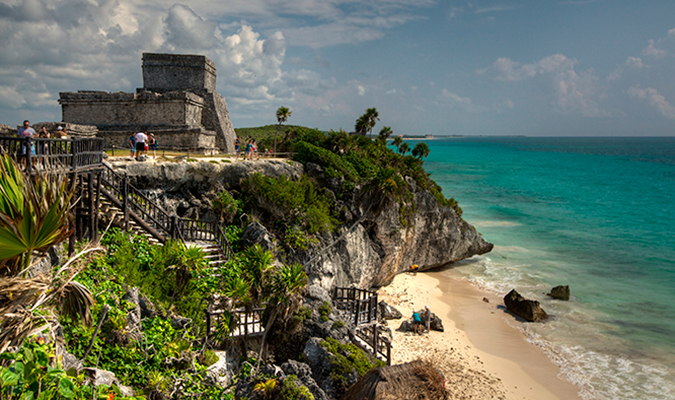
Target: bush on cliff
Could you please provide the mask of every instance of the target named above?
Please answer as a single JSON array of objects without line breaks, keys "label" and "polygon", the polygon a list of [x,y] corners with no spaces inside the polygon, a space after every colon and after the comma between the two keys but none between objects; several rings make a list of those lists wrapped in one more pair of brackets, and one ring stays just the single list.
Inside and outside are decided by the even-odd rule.
[{"label": "bush on cliff", "polygon": [[292,181],[284,176],[273,178],[257,173],[242,181],[242,188],[245,195],[247,207],[251,210],[261,209],[268,213],[271,219],[285,222],[288,226],[301,225],[311,234],[321,231],[333,230],[338,222],[331,212],[331,204],[327,197],[321,193],[313,181],[304,175],[299,181]]}]

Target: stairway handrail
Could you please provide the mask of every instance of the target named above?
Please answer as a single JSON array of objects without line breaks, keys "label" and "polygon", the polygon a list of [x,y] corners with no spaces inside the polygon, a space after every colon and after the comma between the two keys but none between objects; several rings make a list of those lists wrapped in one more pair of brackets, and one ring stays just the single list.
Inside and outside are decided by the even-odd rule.
[{"label": "stairway handrail", "polygon": [[140,191],[132,185],[126,182],[126,177],[121,176],[114,171],[111,166],[104,162],[103,164],[104,168],[102,175],[101,173],[102,180],[106,185],[114,190],[123,202],[123,188],[114,184],[120,181],[119,185],[126,185],[128,197],[130,201],[131,206],[136,214],[144,220],[152,224],[155,228],[159,228],[166,236],[172,237],[171,220],[171,215],[164,210]]},{"label": "stairway handrail", "polygon": [[179,230],[184,238],[188,240],[202,240],[211,242],[216,244],[227,260],[234,254],[223,230],[220,222],[195,220],[192,219],[180,218],[180,227],[183,228]]}]

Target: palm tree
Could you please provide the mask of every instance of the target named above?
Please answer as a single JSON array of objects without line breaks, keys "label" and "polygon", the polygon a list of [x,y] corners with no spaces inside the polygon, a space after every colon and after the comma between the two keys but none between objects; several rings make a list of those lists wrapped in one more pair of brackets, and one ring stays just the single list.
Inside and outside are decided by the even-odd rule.
[{"label": "palm tree", "polygon": [[366,113],[359,117],[356,122],[355,129],[356,133],[365,136],[366,133],[370,133],[371,140],[372,138],[372,130],[377,122],[375,121],[380,121],[378,112],[375,107],[366,109]]},{"label": "palm tree", "polygon": [[416,145],[415,146],[412,151],[412,155],[420,159],[428,157],[430,150],[428,146],[423,142],[421,142]]},{"label": "palm tree", "polygon": [[398,148],[398,152],[402,155],[403,155],[409,151],[410,151],[410,147],[408,143],[407,142],[403,142]]},{"label": "palm tree", "polygon": [[304,270],[304,266],[298,263],[290,265],[281,265],[281,267],[276,269],[271,281],[271,291],[268,300],[267,310],[271,310],[261,340],[260,350],[256,367],[256,371],[261,361],[266,337],[276,319],[280,314],[285,320],[291,312],[296,311],[301,303],[301,293],[309,280]]},{"label": "palm tree", "polygon": [[274,148],[274,152],[276,156],[277,135],[282,123],[286,122],[291,115],[293,113],[286,107],[282,106],[277,109],[276,113],[276,117],[278,122],[277,129],[275,133]]},{"label": "palm tree", "polygon": [[355,132],[360,135],[365,136],[369,128],[367,119],[365,114],[361,116],[356,120],[355,128]]},{"label": "palm tree", "polygon": [[398,136],[396,137],[395,137],[392,143],[397,149],[397,151],[403,142],[403,139],[399,136]]},{"label": "palm tree", "polygon": [[386,144],[386,142],[390,137],[393,133],[393,132],[391,128],[386,126],[381,129],[377,139],[381,144]]},{"label": "palm tree", "polygon": [[368,129],[370,136],[371,140],[372,138],[372,131],[376,123],[376,121],[379,121],[379,114],[376,109],[377,108],[368,108],[366,112],[366,116],[368,124]]}]

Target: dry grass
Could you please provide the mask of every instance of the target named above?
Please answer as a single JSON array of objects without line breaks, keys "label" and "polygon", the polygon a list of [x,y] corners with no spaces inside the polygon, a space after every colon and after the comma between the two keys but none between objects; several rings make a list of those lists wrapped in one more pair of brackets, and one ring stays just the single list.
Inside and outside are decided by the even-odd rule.
[{"label": "dry grass", "polygon": [[444,387],[444,379],[440,372],[427,361],[416,360],[408,363],[378,368],[371,370],[347,390],[340,400],[391,400],[398,399],[421,400],[447,400],[447,393]]}]

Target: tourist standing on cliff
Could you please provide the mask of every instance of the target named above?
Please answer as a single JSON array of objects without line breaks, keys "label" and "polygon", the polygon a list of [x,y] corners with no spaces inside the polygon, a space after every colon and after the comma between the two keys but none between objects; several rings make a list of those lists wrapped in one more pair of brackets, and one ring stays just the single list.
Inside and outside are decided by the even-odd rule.
[{"label": "tourist standing on cliff", "polygon": [[148,139],[148,137],[145,132],[148,132],[146,130],[136,133],[135,137],[136,145],[136,154],[137,158],[145,154],[146,148],[146,143]]},{"label": "tourist standing on cliff", "polygon": [[[32,127],[31,129],[29,120],[24,120],[22,127],[18,129],[17,134],[18,138],[24,139],[32,137],[36,135],[36,133]],[[27,162],[27,147],[23,144],[21,153],[24,159],[24,167]],[[31,144],[31,154],[35,154],[34,144]]]},{"label": "tourist standing on cliff", "polygon": [[240,137],[237,136],[234,143],[235,149],[235,161],[237,161],[240,155],[241,149],[241,141]]},{"label": "tourist standing on cliff", "polygon": [[[38,154],[42,154],[45,158],[41,157],[41,160],[46,167],[47,163],[47,158],[46,158],[49,153],[48,142],[39,143],[38,151]],[[50,138],[50,134],[47,130],[45,126],[42,126],[38,132],[38,136],[39,138],[48,139]]]},{"label": "tourist standing on cliff", "polygon": [[157,141],[153,133],[151,133],[149,138],[148,141],[149,147],[153,154],[153,159],[156,159],[156,157]]},{"label": "tourist standing on cliff", "polygon": [[135,154],[136,144],[135,134],[132,134],[129,139],[130,149],[130,157],[133,158]]}]

